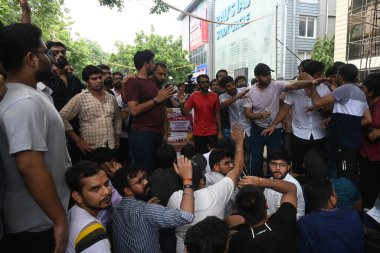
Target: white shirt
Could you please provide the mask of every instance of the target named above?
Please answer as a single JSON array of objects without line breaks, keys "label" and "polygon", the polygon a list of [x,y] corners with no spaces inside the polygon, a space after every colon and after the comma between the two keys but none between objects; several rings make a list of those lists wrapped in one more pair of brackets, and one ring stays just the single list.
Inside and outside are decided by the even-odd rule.
[{"label": "white shirt", "polygon": [[[111,253],[111,247],[108,238],[104,238],[106,232],[104,227],[99,220],[91,215],[83,209],[76,205],[75,205],[68,211],[68,228],[69,236],[67,245],[65,253],[74,253],[78,252],[87,253]],[[82,249],[80,251],[77,249]]]},{"label": "white shirt", "polygon": [[[269,218],[272,214],[276,213],[280,206],[282,194],[278,192],[271,189],[265,188],[264,193],[268,205],[267,214]],[[285,181],[293,183],[296,186],[297,190],[297,220],[301,217],[305,215],[305,203],[303,195],[302,187],[300,185],[297,180],[288,173],[284,179]]]},{"label": "white shirt", "polygon": [[[235,101],[235,102],[228,106],[229,117],[231,129],[233,124],[237,123],[241,124],[244,128],[245,132],[249,138],[250,134],[251,124],[251,122],[245,117],[244,110],[245,99],[242,98]],[[219,98],[220,103],[221,103],[233,97],[226,92],[222,94],[221,94]],[[238,88],[237,91],[237,95],[243,92],[248,88],[242,87],[244,88]]]},{"label": "white shirt", "polygon": [[[226,204],[227,204],[234,192],[234,185],[233,181],[228,177],[226,177],[214,185],[195,191],[194,194],[195,200],[194,207],[195,205],[194,216],[195,216],[194,221],[190,224],[180,226],[176,228],[177,246],[177,253],[184,252],[184,238],[187,231],[190,227],[196,224],[201,221],[208,216],[215,216],[221,219],[225,218],[224,217],[224,212]],[[181,190],[174,193],[170,198],[168,202],[167,207],[179,209],[182,199],[183,195],[183,191]]]},{"label": "white shirt", "polygon": [[[294,90],[288,91],[286,96],[284,102],[289,105],[293,105],[292,118],[292,130],[294,135],[301,139],[310,140],[312,134],[315,140],[323,138],[326,136],[326,129],[323,129],[321,126],[322,117],[320,112],[316,111],[309,112],[305,112],[305,108],[313,106],[311,98],[307,96],[307,95],[303,89],[299,90]],[[327,86],[323,84],[321,84],[316,87],[318,94],[322,97],[330,93],[330,92]]]},{"label": "white shirt", "polygon": [[203,154],[203,155],[205,158],[207,162],[205,169],[206,174],[207,173],[212,171],[211,170],[209,163],[209,157],[212,150],[207,153]]},{"label": "white shirt", "polygon": [[37,90],[41,91],[53,104],[53,99],[51,95],[53,92],[53,90],[49,87],[44,84],[45,83],[39,82],[37,84]]}]

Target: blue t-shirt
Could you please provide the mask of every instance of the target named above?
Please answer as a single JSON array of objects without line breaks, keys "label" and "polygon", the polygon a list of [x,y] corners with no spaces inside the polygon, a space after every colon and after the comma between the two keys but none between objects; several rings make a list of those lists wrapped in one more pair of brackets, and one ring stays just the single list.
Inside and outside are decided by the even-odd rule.
[{"label": "blue t-shirt", "polygon": [[349,207],[353,207],[354,202],[358,201],[361,198],[356,186],[352,183],[352,181],[344,177],[339,177],[341,178],[336,178],[330,179],[331,182],[337,194],[338,198],[337,207],[340,208]]},{"label": "blue t-shirt", "polygon": [[337,208],[329,211],[314,211],[300,218],[297,223],[298,232],[297,239],[297,245],[300,253],[306,252],[321,253],[343,253],[352,252],[359,253],[364,252],[364,235],[361,221],[357,212],[351,208],[345,208],[341,209]]},{"label": "blue t-shirt", "polygon": [[364,93],[354,84],[345,84],[335,89],[331,94],[335,99],[332,117],[328,129],[328,141],[330,146],[334,146],[347,148],[358,149],[361,143],[361,120],[365,110],[368,106]]}]

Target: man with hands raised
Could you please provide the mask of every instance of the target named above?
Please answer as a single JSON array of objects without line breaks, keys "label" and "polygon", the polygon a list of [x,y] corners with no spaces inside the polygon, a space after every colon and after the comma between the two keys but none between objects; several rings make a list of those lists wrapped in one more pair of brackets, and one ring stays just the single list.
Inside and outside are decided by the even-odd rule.
[{"label": "man with hands raised", "polygon": [[[237,211],[240,215],[244,217],[245,221],[249,227],[234,234],[230,241],[230,253],[238,252],[240,253],[251,252],[254,248],[256,252],[296,252],[296,212],[297,198],[296,196],[297,190],[295,185],[283,180],[269,179],[252,176],[246,176],[240,180],[238,184],[241,188],[235,199]],[[279,210],[268,219],[266,212],[267,206],[263,192],[258,187],[269,188],[282,193],[281,204]]]}]

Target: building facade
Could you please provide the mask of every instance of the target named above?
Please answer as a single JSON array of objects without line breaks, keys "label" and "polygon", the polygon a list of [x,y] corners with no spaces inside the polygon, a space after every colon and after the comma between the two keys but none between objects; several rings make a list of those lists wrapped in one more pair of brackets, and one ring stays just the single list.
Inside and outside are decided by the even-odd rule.
[{"label": "building facade", "polygon": [[360,69],[360,78],[363,78],[366,74],[380,70],[380,33],[379,29],[380,25],[380,5],[379,1],[373,0],[337,0],[337,12],[335,45],[334,60],[355,64]]},{"label": "building facade", "polygon": [[[326,34],[330,36],[334,34],[335,26],[335,1],[323,0],[268,0],[264,1],[254,0],[193,0],[185,10],[193,14],[200,13],[198,8],[209,8],[201,13],[207,13],[205,18],[225,23],[239,23],[235,25],[225,25],[208,23],[204,25],[200,24],[194,26],[193,18],[181,14],[178,18],[183,24],[183,48],[190,51],[191,56],[190,60],[195,66],[195,73],[202,73],[198,70],[205,70],[209,76],[215,76],[215,72],[220,69],[226,69],[233,77],[244,72],[248,79],[253,78],[253,70],[255,65],[260,62],[266,63],[275,71],[272,77],[290,79],[297,75],[297,67],[300,61],[310,57],[312,48],[317,38]],[[201,30],[207,29],[208,35],[201,46],[194,48],[194,32],[198,26]]]}]

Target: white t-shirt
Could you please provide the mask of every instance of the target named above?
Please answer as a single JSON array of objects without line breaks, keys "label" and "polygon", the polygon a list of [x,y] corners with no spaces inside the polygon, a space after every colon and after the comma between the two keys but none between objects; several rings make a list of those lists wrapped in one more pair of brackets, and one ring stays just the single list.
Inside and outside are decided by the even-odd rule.
[{"label": "white t-shirt", "polygon": [[[215,216],[221,219],[225,218],[224,217],[224,213],[225,207],[228,202],[231,198],[234,192],[234,185],[233,181],[228,176],[223,179],[215,184],[205,188],[198,190],[194,192],[195,201],[194,206],[195,206],[194,215],[195,216],[194,221],[190,224],[180,226],[176,228],[177,246],[177,252],[184,252],[184,238],[187,231],[190,227],[196,224],[204,219],[208,216]],[[167,207],[179,209],[182,199],[183,195],[183,191],[181,190],[172,194],[168,202]]]},{"label": "white t-shirt", "polygon": [[[284,102],[289,105],[293,105],[292,117],[292,130],[294,135],[301,139],[310,140],[311,134],[315,140],[320,139],[325,137],[326,133],[326,129],[322,128],[321,125],[322,117],[320,112],[316,111],[309,112],[305,112],[305,108],[313,106],[311,99],[305,92],[302,88],[301,90],[294,90],[288,91],[286,96]],[[330,93],[330,91],[326,85],[321,84],[316,87],[316,89],[320,97],[322,97]]]},{"label": "white t-shirt", "polygon": [[65,253],[74,253],[78,252],[89,253],[106,253],[111,252],[111,248],[107,233],[104,227],[99,220],[91,215],[83,209],[76,205],[75,205],[68,211],[68,226],[69,236],[67,245]]},{"label": "white t-shirt", "polygon": [[[270,112],[270,118],[262,119],[258,119],[254,120],[255,124],[261,127],[266,128],[270,126],[273,122],[276,116],[279,111],[279,105],[281,92],[283,92],[286,86],[285,81],[273,81],[273,79],[267,88],[263,90],[258,88],[257,84],[253,85],[250,89],[246,96],[244,107],[251,109],[253,113],[256,113],[265,111]],[[279,123],[275,128],[280,128],[281,124]]]},{"label": "white t-shirt", "polygon": [[205,169],[206,174],[207,173],[212,171],[211,170],[209,163],[209,157],[211,153],[212,150],[207,153],[203,154],[203,155],[205,158],[207,162]]},{"label": "white t-shirt", "polygon": [[[264,193],[267,203],[268,207],[267,212],[268,217],[275,213],[276,213],[280,206],[282,194],[278,192],[271,189],[265,188]],[[296,179],[288,173],[286,177],[282,180],[293,183],[296,186],[297,190],[297,220],[301,217],[305,215],[305,202],[304,200],[302,188]]]}]

